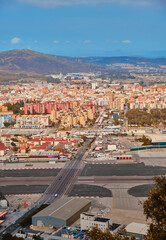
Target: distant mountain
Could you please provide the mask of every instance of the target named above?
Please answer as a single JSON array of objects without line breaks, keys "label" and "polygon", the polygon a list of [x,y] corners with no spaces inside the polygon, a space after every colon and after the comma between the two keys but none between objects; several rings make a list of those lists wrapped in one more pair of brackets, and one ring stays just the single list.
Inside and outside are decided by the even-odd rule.
[{"label": "distant mountain", "polygon": [[[44,74],[46,74],[58,72],[66,73],[73,72],[86,72],[95,71],[99,69],[99,65],[98,67],[97,64],[89,63],[85,63],[82,59],[67,57],[56,56],[37,52],[28,49],[25,49],[21,50],[14,50],[2,52],[0,54],[0,70],[17,71],[21,71],[34,72]],[[101,65],[100,68],[101,70]]]},{"label": "distant mountain", "polygon": [[128,63],[136,65],[143,64],[150,66],[166,65],[166,58],[155,58],[157,59],[152,58],[130,57],[66,57],[46,54],[37,52],[27,49],[23,49],[21,50],[15,50],[0,52],[0,70],[7,71],[18,71],[33,72],[41,74],[46,74],[58,72],[66,73],[73,72],[88,72],[101,71],[108,70],[108,65],[116,63]]},{"label": "distant mountain", "polygon": [[126,63],[136,65],[142,65],[153,66],[166,65],[166,58],[150,58],[136,57],[132,57],[124,56],[122,57],[88,57],[84,58],[84,62],[88,62],[106,66],[106,65],[118,63]]}]

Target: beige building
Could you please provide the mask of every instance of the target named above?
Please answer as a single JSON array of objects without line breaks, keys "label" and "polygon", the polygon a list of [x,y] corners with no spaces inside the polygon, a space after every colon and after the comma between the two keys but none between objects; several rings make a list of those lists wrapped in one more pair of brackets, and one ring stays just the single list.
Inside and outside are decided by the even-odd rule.
[{"label": "beige building", "polygon": [[[61,121],[61,124],[65,126],[66,127],[70,127],[78,125],[85,126],[88,120],[88,119],[93,120],[94,118],[93,110],[90,108],[86,109],[79,107],[76,106],[75,109],[70,110],[66,110],[66,109],[58,111],[54,110],[52,110],[50,117],[51,121],[55,122],[57,121]],[[75,103],[77,103],[76,101]]]},{"label": "beige building", "polygon": [[86,123],[85,119],[83,115],[81,115],[80,118],[79,122],[80,120],[80,125],[82,125],[84,127]]},{"label": "beige building", "polygon": [[57,120],[57,111],[54,109],[53,109],[50,116],[51,121],[54,122]]},{"label": "beige building", "polygon": [[125,98],[116,98],[113,102],[113,109],[120,110],[118,111],[124,110],[124,106],[126,101]]},{"label": "beige building", "polygon": [[112,108],[113,106],[114,97],[114,93],[112,92],[110,92],[109,97],[109,107]]},{"label": "beige building", "polygon": [[89,109],[88,110],[88,119],[93,120],[94,118],[93,112],[91,108]]}]

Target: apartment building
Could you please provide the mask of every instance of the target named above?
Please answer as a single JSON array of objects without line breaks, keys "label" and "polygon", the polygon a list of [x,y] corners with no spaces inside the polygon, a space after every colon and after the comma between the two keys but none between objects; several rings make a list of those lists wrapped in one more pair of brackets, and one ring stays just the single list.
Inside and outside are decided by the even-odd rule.
[{"label": "apartment building", "polygon": [[9,124],[13,123],[13,116],[12,116],[8,114],[7,115],[3,115],[1,116],[0,114],[0,127],[4,127],[5,126],[4,123],[9,123]]},{"label": "apartment building", "polygon": [[16,122],[15,127],[22,128],[38,128],[45,127],[49,125],[50,116],[42,115],[23,115],[21,116],[17,116],[16,118]]},{"label": "apartment building", "polygon": [[121,111],[122,110],[123,111],[125,106],[126,100],[125,98],[117,98],[113,101],[112,105],[113,109],[115,109]]}]

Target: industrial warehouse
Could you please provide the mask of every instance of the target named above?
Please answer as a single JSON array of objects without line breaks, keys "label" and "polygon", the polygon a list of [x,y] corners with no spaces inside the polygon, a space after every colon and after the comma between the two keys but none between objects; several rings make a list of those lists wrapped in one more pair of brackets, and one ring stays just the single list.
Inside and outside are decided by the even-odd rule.
[{"label": "industrial warehouse", "polygon": [[52,227],[59,228],[65,226],[69,226],[75,222],[80,216],[81,213],[89,210],[91,203],[89,200],[85,199],[70,198],[70,199],[65,198],[63,199],[59,199],[53,203],[43,210],[32,217],[32,224],[36,226],[45,227]]}]

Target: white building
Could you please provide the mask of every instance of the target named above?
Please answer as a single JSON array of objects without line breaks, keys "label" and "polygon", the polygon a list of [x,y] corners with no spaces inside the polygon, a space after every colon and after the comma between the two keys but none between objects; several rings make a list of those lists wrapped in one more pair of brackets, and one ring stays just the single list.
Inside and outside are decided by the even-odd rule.
[{"label": "white building", "polygon": [[15,126],[19,128],[37,128],[44,127],[49,125],[49,118],[51,117],[44,115],[23,115],[21,116],[17,116],[16,120],[16,124]]},{"label": "white building", "polygon": [[136,238],[140,238],[143,239],[147,234],[149,226],[146,224],[142,224],[133,222],[129,224],[128,224],[125,229],[126,229],[126,236],[134,235]]},{"label": "white building", "polygon": [[97,227],[103,231],[105,231],[105,230],[110,228],[111,224],[111,223],[110,219],[99,217],[91,214],[83,213],[80,216],[81,230],[87,230],[91,228],[96,226]]},{"label": "white building", "polygon": [[110,151],[116,150],[117,148],[117,146],[116,145],[112,145],[108,144],[107,149]]},{"label": "white building", "polygon": [[98,82],[92,82],[92,90],[95,90],[98,86]]}]

